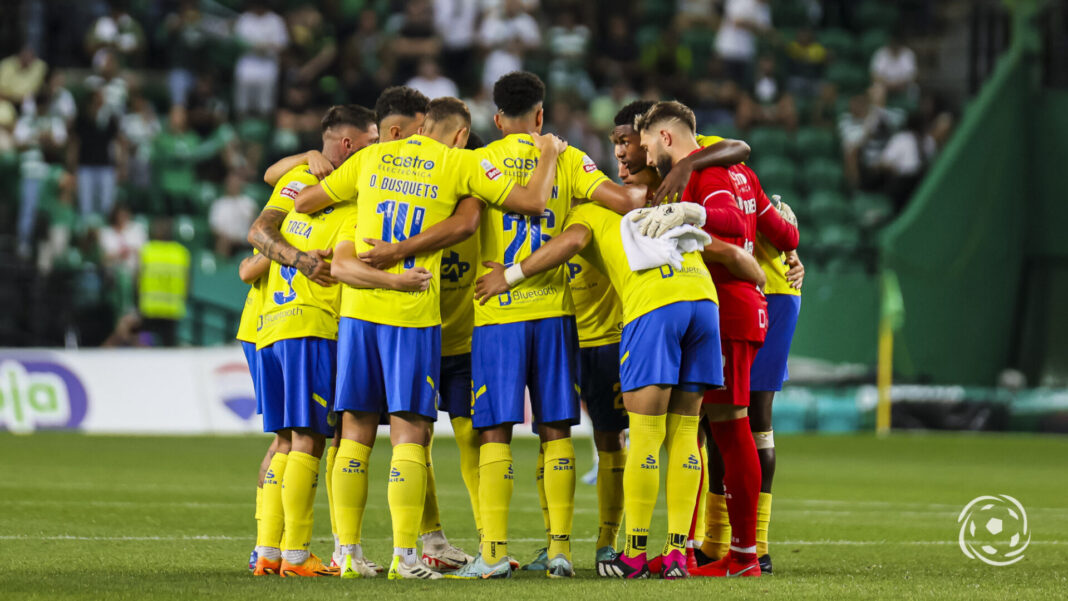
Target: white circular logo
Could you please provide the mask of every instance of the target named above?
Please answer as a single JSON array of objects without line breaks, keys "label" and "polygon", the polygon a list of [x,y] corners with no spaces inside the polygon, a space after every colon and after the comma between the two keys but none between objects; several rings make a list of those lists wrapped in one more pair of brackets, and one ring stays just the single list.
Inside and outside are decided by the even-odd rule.
[{"label": "white circular logo", "polygon": [[978,559],[992,566],[1005,566],[1013,564],[1021,560],[1031,538],[1026,513],[1019,501],[1008,495],[993,496],[985,495],[974,499],[965,506],[957,519],[960,525],[959,544],[964,555],[971,559]]}]

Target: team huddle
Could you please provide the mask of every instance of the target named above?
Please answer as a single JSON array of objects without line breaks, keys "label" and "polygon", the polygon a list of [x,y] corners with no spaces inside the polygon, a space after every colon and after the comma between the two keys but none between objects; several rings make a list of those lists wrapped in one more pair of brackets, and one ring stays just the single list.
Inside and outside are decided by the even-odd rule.
[{"label": "team huddle", "polygon": [[[604,578],[756,576],[772,571],[767,541],[774,457],[770,403],[787,376],[786,359],[799,311],[803,268],[797,258],[798,228],[788,205],[767,197],[746,161],[750,149],[743,142],[696,135],[694,113],[678,102],[635,101],[618,112],[612,136],[622,186],[607,178],[589,156],[552,135],[542,135],[544,84],[532,73],[514,71],[498,80],[492,92],[501,139],[484,146],[470,131],[471,113],[458,98],[429,99],[404,86],[386,89],[373,110],[335,105],[323,119],[323,149],[280,160],[264,176],[275,189],[248,236],[258,252],[241,263],[240,277],[251,285],[237,337],[245,349],[265,430],[277,434],[263,460],[256,504],[257,542],[249,565],[255,575],[373,577],[386,570],[390,579],[508,578],[518,569],[542,571],[550,578],[574,577],[571,542],[577,480],[571,432],[585,405],[594,429],[600,526],[595,547],[597,571]],[[547,544],[523,567],[508,554],[508,518],[516,475],[510,445],[514,426],[525,422],[528,397],[533,426],[542,443],[535,468]],[[449,542],[440,523],[436,478],[432,457],[433,425],[442,411],[449,414],[480,543],[474,558]],[[368,463],[380,424],[388,424],[392,451],[387,489],[395,553],[385,570],[363,554],[361,532],[370,489]],[[314,500],[322,455],[334,546],[329,565],[310,552]],[[662,549],[649,548],[650,528],[663,469],[666,473],[667,533]]]}]

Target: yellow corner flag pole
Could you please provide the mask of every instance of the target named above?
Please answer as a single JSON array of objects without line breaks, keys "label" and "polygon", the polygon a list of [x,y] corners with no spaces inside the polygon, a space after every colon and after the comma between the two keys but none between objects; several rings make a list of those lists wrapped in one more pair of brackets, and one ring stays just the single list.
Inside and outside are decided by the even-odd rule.
[{"label": "yellow corner flag pole", "polygon": [[876,413],[876,433],[880,436],[887,436],[891,430],[891,394],[892,386],[894,333],[903,325],[904,317],[903,301],[896,275],[892,270],[884,270],[881,279],[882,286],[881,313],[879,323],[877,381],[878,399]]}]

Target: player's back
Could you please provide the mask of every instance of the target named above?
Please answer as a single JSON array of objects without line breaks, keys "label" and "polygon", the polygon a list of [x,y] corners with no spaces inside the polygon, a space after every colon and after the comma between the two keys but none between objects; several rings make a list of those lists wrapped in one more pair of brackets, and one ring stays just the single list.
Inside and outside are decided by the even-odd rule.
[{"label": "player's back", "polygon": [[620,231],[621,215],[591,202],[574,207],[568,216],[567,225],[580,224],[588,228],[592,236],[591,242],[580,254],[609,277],[622,302],[624,324],[648,312],[675,302],[705,300],[718,301],[717,293],[700,253],[695,251],[683,254],[683,267],[677,270],[669,265],[640,271],[632,271],[626,256]]},{"label": "player's back", "polygon": [[441,295],[440,300],[442,324],[442,357],[469,353],[471,349],[471,341],[474,322],[474,306],[475,266],[479,262],[478,237],[476,233],[464,241],[443,250],[440,273],[441,281]]},{"label": "player's back", "polygon": [[[492,207],[483,212],[480,227],[480,257],[478,277],[489,270],[480,264],[484,261],[494,261],[509,265],[522,261],[554,236],[560,233],[573,199],[588,198],[607,178],[586,154],[569,146],[558,158],[552,192],[542,216],[530,217]],[[574,307],[568,287],[565,267],[561,266],[523,281],[509,292],[492,299],[484,305],[475,305],[475,325],[510,323],[574,314]],[[529,134],[511,134],[478,150],[500,172],[514,179],[521,185],[526,185],[537,164],[540,155]]]},{"label": "player's back", "polygon": [[[257,346],[261,348],[282,339],[310,337],[336,339],[340,294],[340,286],[322,286],[311,281],[294,267],[272,263],[260,298],[261,304],[260,325]],[[282,222],[281,232],[286,241],[299,250],[305,252],[333,248],[343,224],[357,209],[352,202],[328,207],[311,215],[291,211]]]},{"label": "player's back", "polygon": [[594,347],[619,342],[622,328],[622,303],[609,278],[601,269],[595,266],[580,255],[576,255],[565,264],[568,271],[569,285],[575,306],[576,325],[578,330],[580,347]]}]

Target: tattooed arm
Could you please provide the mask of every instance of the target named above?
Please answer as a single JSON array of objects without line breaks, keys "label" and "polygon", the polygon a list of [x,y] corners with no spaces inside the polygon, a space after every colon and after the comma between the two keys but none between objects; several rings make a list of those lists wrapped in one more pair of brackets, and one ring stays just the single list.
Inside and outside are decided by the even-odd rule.
[{"label": "tattooed arm", "polygon": [[295,267],[310,280],[320,285],[327,286],[336,284],[337,280],[330,275],[330,263],[326,260],[330,255],[332,249],[318,250],[307,252],[301,251],[288,243],[279,231],[287,213],[271,208],[265,208],[249,229],[248,241],[267,258],[280,264]]}]

